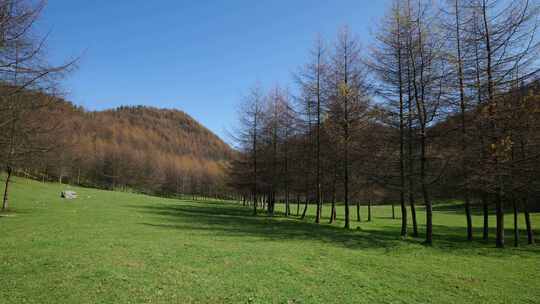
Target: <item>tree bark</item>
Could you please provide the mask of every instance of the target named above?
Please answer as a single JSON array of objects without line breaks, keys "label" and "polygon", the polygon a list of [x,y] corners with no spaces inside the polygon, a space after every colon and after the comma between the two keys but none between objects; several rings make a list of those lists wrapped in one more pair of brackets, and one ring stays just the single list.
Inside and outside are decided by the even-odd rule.
[{"label": "tree bark", "polygon": [[[465,195],[465,207],[467,226],[467,239],[468,241],[472,241],[473,239],[473,235],[472,218],[469,195],[467,192]],[[464,191],[468,192],[467,190]]]},{"label": "tree bark", "polygon": [[297,195],[296,200],[297,205],[296,216],[299,216],[300,210],[300,199],[299,195]]},{"label": "tree bark", "polygon": [[401,226],[401,236],[406,239],[407,235],[407,211],[405,203],[405,161],[404,156],[405,152],[404,148],[405,148],[404,117],[404,99],[402,71],[403,70],[402,63],[402,48],[400,10],[398,6],[398,11],[396,15],[397,20],[397,40],[398,46],[397,51],[398,71],[399,93],[399,122],[400,144],[399,158],[400,166],[400,195],[401,217],[402,221]]},{"label": "tree bark", "polygon": [[409,199],[411,211],[412,220],[413,228],[413,235],[414,237],[418,237],[419,234],[418,231],[417,219],[414,198],[412,193],[409,194]]},{"label": "tree bark", "polygon": [[529,212],[527,207],[525,207],[524,212],[526,227],[527,232],[528,244],[531,245],[535,243],[534,238],[534,236]]},{"label": "tree bark", "polygon": [[7,175],[5,183],[5,186],[3,198],[2,211],[7,211],[7,210],[9,207],[8,197],[8,193],[9,185],[12,173],[12,168],[9,166],[7,166]]},{"label": "tree bark", "polygon": [[306,194],[304,209],[302,213],[301,219],[304,219],[306,216],[308,208],[308,204],[309,200],[307,195]]},{"label": "tree bark", "polygon": [[408,126],[407,139],[407,147],[408,181],[408,198],[411,210],[411,214],[413,227],[413,236],[418,238],[418,230],[416,212],[414,197],[414,191],[413,170],[414,166],[413,151],[413,112],[412,101],[413,101],[411,84],[410,77],[410,67],[407,63],[407,74],[408,84],[407,88],[408,92],[407,113],[407,122]]},{"label": "tree bark", "polygon": [[517,200],[515,199],[513,199],[513,207],[514,233],[514,247],[519,247],[519,237],[518,218],[518,209]]},{"label": "tree bark", "polygon": [[489,238],[489,207],[488,198],[486,194],[482,195],[483,215],[483,240],[487,241]]},{"label": "tree bark", "polygon": [[332,192],[331,209],[330,218],[329,223],[331,224],[335,221],[336,217],[336,200],[335,185],[334,188]]},{"label": "tree bark", "polygon": [[503,248],[505,247],[504,236],[504,215],[502,203],[502,197],[500,193],[497,194],[496,203],[496,226],[497,224],[496,233],[496,247],[499,248]]},{"label": "tree bark", "polygon": [[285,216],[287,217],[291,215],[290,196],[289,190],[287,188],[285,195]]},{"label": "tree bark", "polygon": [[467,145],[466,138],[466,108],[465,97],[464,82],[463,67],[461,51],[460,17],[459,4],[458,0],[455,0],[455,20],[456,26],[457,58],[460,99],[460,103],[461,137],[461,152],[462,156],[461,165],[465,206],[465,210],[467,226],[467,240],[472,241],[473,237],[472,220],[470,205],[470,200],[467,182],[468,176],[468,172],[466,160]]},{"label": "tree bark", "polygon": [[420,171],[421,179],[421,186],[424,200],[426,215],[426,232],[425,245],[432,245],[433,227],[432,221],[433,215],[432,203],[430,199],[427,187],[426,166],[427,159],[426,158],[426,143],[425,126],[422,122],[421,146],[421,167]]},{"label": "tree bark", "polygon": [[371,205],[371,200],[369,200],[368,203],[368,222],[371,222],[372,220]]},{"label": "tree bark", "polygon": [[320,177],[321,173],[320,140],[321,116],[321,67],[322,51],[319,46],[317,57],[317,81],[316,85],[317,105],[317,123],[316,146],[316,198],[317,202],[316,217],[315,223],[320,223],[322,209],[321,192],[321,186]]}]

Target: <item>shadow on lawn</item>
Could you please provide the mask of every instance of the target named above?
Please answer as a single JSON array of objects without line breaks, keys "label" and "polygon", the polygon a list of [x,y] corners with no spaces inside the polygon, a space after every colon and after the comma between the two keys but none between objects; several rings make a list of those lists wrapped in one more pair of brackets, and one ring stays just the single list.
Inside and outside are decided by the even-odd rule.
[{"label": "shadow on lawn", "polygon": [[[133,205],[127,206],[142,212],[160,216],[160,223],[140,223],[156,228],[207,232],[215,236],[247,236],[262,237],[268,240],[312,240],[353,249],[372,248],[384,248],[389,250],[405,243],[414,244],[420,244],[423,240],[412,238],[403,241],[399,236],[399,219],[395,226],[378,226],[374,229],[367,227],[363,229],[344,230],[341,226],[328,225],[326,218],[321,225],[314,224],[314,217],[308,217],[303,221],[293,216],[285,218],[281,213],[272,218],[261,212],[258,216],[252,216],[252,210],[228,203],[213,202],[207,203],[184,201],[182,205]],[[464,228],[458,227],[434,226],[434,249],[458,251],[464,249],[493,247],[494,241],[488,243],[479,241],[468,242],[464,239],[465,233]],[[523,247],[518,250],[511,250],[514,255],[520,252],[531,252],[540,253],[537,248],[529,247]],[[491,254],[504,256],[509,254],[503,251],[495,252]],[[479,236],[481,232],[479,228],[475,233]],[[463,254],[470,254],[465,250]]]}]

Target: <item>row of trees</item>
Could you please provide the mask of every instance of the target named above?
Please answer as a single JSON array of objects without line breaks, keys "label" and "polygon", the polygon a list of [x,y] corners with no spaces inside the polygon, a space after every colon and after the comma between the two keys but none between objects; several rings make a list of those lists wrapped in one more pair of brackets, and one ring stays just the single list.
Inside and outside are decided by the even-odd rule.
[{"label": "row of trees", "polygon": [[517,215],[522,209],[526,219],[529,243],[534,242],[529,213],[539,199],[540,116],[538,74],[538,5],[530,1],[448,0],[437,6],[430,1],[416,0],[395,0],[378,25],[373,45],[363,50],[347,28],[340,32],[332,48],[327,48],[321,38],[316,41],[310,60],[294,78],[299,92],[293,97],[286,90],[275,88],[266,93],[259,87],[253,88],[240,108],[240,126],[235,135],[241,154],[230,168],[230,184],[252,202],[255,214],[259,200],[264,197],[268,211],[272,215],[276,201],[284,201],[289,216],[291,200],[304,201],[303,218],[309,202],[317,205],[315,221],[320,222],[323,202],[331,202],[330,222],[335,220],[335,202],[343,202],[345,210],[345,227],[350,228],[350,201],[387,199],[399,201],[402,215],[401,236],[408,235],[408,204],[412,215],[412,234],[417,237],[416,201],[421,201],[425,207],[426,219],[425,244],[433,244],[433,201],[437,199],[458,198],[464,201],[468,240],[473,240],[472,209],[479,201],[484,214],[484,239],[488,237],[488,215],[491,205],[495,206],[497,227],[496,240],[497,247],[504,247],[504,208],[513,208],[516,246],[518,238]]}]

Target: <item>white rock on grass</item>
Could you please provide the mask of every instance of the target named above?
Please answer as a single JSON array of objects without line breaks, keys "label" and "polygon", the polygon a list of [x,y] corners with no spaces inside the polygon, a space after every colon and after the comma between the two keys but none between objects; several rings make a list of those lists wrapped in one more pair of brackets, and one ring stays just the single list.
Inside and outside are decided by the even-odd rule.
[{"label": "white rock on grass", "polygon": [[71,200],[72,199],[76,199],[77,197],[77,193],[73,191],[66,190],[61,192],[61,196],[62,198]]}]

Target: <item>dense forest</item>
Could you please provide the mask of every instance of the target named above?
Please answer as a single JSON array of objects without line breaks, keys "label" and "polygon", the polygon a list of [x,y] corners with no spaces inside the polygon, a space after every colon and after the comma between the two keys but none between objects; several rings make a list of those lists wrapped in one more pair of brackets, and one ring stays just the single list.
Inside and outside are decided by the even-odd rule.
[{"label": "dense forest", "polygon": [[[40,180],[55,181],[101,188],[133,191],[164,195],[188,194],[209,195],[223,193],[223,170],[226,162],[232,157],[233,151],[219,138],[182,111],[152,108],[140,106],[132,107],[121,107],[113,110],[99,111],[87,111],[59,99],[51,100],[45,99],[39,110],[21,113],[20,118],[16,123],[14,134],[4,133],[2,148],[8,148],[12,139],[10,165],[17,169],[17,173]],[[36,149],[37,140],[25,137],[20,133],[30,125],[37,125],[42,131],[39,136],[40,150],[36,151],[25,148],[25,143]],[[28,132],[39,133],[37,129]],[[2,151],[5,156],[8,151]]]},{"label": "dense forest", "polygon": [[319,223],[325,204],[331,223],[335,218],[335,204],[345,204],[345,229],[350,227],[352,207],[356,205],[356,220],[360,221],[360,203],[370,206],[372,202],[396,202],[401,212],[401,237],[420,234],[416,211],[419,204],[426,212],[425,244],[433,243],[433,203],[442,200],[457,199],[462,201],[467,227],[463,237],[473,240],[472,209],[479,209],[484,215],[483,239],[488,239],[489,213],[496,212],[496,246],[504,247],[504,215],[509,209],[514,215],[514,242],[517,247],[519,237],[518,214],[524,214],[529,243],[534,242],[529,211],[539,208],[540,188],[540,104],[538,18],[540,6],[533,1],[454,0],[437,2],[417,0],[395,0],[377,24],[373,42],[364,48],[349,28],[343,28],[331,44],[317,38],[307,62],[295,75],[296,95],[278,87],[267,91],[256,85],[247,95],[239,110],[239,127],[235,134],[240,155],[232,164],[228,181],[252,207],[256,215],[260,206],[273,215],[276,203],[284,202],[287,216],[293,213],[292,206],[296,205],[296,214],[304,218],[309,204],[317,205],[315,222]]}]

